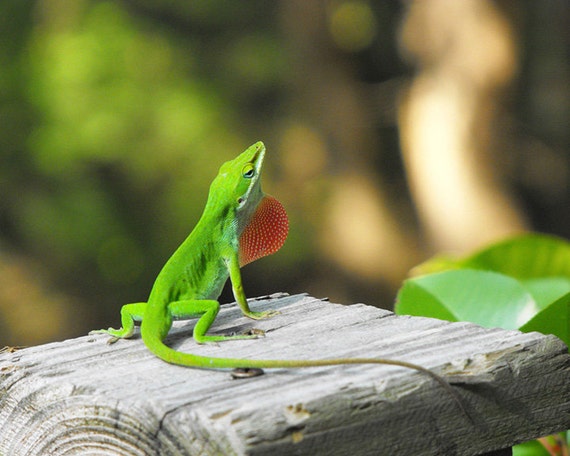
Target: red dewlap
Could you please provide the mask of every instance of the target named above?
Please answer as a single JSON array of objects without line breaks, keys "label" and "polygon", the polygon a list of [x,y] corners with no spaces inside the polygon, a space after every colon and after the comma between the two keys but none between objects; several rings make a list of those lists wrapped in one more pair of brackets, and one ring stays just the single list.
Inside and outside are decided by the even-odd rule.
[{"label": "red dewlap", "polygon": [[245,228],[239,240],[239,257],[240,267],[245,265],[258,259],[276,252],[281,248],[285,241],[288,233],[289,226],[287,214],[282,204],[277,200],[270,196],[265,196],[259,204],[250,222]]}]

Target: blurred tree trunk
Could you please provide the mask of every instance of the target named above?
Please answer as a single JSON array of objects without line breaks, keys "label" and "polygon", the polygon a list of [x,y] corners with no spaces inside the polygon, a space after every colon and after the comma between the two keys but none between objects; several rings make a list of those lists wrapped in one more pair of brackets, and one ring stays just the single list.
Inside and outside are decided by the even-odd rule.
[{"label": "blurred tree trunk", "polygon": [[517,68],[517,51],[512,29],[508,20],[491,0],[434,0],[429,2],[412,1],[404,19],[401,37],[403,50],[417,65],[417,73],[406,95],[401,102],[399,118],[401,142],[411,189],[423,225],[434,250],[467,251],[495,239],[525,229],[525,222],[509,192],[501,183],[497,171],[503,163],[504,153],[496,147],[497,126],[500,122],[502,94],[512,80]]}]

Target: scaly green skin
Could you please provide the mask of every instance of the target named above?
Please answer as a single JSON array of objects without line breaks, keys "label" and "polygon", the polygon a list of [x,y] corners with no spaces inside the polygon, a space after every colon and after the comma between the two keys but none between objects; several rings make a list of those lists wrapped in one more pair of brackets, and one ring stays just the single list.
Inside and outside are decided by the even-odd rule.
[{"label": "scaly green skin", "polygon": [[345,358],[314,360],[260,360],[206,357],[177,351],[163,344],[174,320],[198,318],[192,335],[198,344],[230,340],[256,338],[257,335],[212,336],[206,334],[219,312],[219,304],[217,300],[226,281],[230,277],[234,296],[244,315],[253,319],[267,318],[279,312],[255,312],[250,309],[243,289],[240,271],[239,244],[240,235],[252,219],[258,206],[265,196],[261,190],[260,179],[265,152],[263,142],[257,142],[233,160],[223,164],[211,187],[205,210],[196,227],[167,262],[156,279],[147,303],[137,303],[124,305],[121,310],[122,328],[93,331],[91,333],[104,333],[113,336],[112,341],[133,336],[136,321],[141,323],[142,339],[150,351],[166,362],[184,366],[200,368],[293,368],[351,364],[383,364],[399,366],[416,370],[431,376],[447,390],[465,413],[458,396],[444,379],[422,366],[402,361],[378,358]]}]

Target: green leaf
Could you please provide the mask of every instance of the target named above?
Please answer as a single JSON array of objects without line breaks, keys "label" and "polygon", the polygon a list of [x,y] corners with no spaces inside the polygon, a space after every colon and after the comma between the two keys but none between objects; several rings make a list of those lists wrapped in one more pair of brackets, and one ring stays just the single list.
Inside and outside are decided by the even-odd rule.
[{"label": "green leaf", "polygon": [[529,321],[541,310],[531,294],[515,279],[494,272],[464,269],[423,276],[407,280],[398,295],[395,313],[428,316],[453,321],[470,321],[488,327],[501,327],[507,329],[517,329]]},{"label": "green leaf", "polygon": [[501,273],[517,279],[524,279],[555,276],[570,278],[570,243],[563,239],[551,236],[539,234],[528,234],[507,239],[492,245],[463,259],[453,259],[446,255],[437,256],[414,268],[413,274],[422,274],[438,272],[445,270],[463,268],[487,270]]},{"label": "green leaf", "polygon": [[512,238],[498,243],[471,256],[462,262],[462,267],[490,270],[502,273],[511,277],[521,279],[556,276],[560,276],[570,278],[570,243],[562,239],[551,236],[531,234]]},{"label": "green leaf", "polygon": [[537,331],[546,334],[553,334],[560,338],[570,348],[570,293],[568,293],[547,306],[530,320],[519,328],[523,332]]},{"label": "green leaf", "polygon": [[566,294],[570,292],[570,278],[560,277],[548,277],[544,278],[521,280],[521,282],[525,288],[529,291],[538,304],[541,309],[543,309]]},{"label": "green leaf", "polygon": [[549,456],[548,452],[539,442],[535,440],[536,441],[531,441],[520,444],[513,447],[513,456]]},{"label": "green leaf", "polygon": [[[458,321],[458,317],[451,312],[437,293],[437,283],[436,290],[432,290],[429,283],[423,283],[430,281],[421,279],[408,279],[399,291],[395,308],[396,313],[402,315],[426,316],[449,321]],[[431,278],[434,276],[427,276]]]}]

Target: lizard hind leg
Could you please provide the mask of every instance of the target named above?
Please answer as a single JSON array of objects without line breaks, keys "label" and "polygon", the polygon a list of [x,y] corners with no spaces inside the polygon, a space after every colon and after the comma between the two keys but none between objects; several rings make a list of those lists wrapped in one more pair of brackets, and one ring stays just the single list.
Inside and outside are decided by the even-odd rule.
[{"label": "lizard hind leg", "polygon": [[135,322],[141,322],[143,317],[144,311],[146,305],[145,301],[140,303],[135,303],[123,305],[121,309],[121,321],[122,327],[119,329],[112,328],[90,331],[89,334],[107,334],[111,336],[108,343],[113,343],[120,339],[130,338],[134,334]]},{"label": "lizard hind leg", "polygon": [[218,301],[214,300],[188,300],[174,302],[169,304],[169,310],[171,315],[174,320],[198,317],[198,320],[194,326],[193,335],[194,340],[200,344],[225,341],[229,340],[254,339],[261,336],[262,332],[255,330],[250,330],[247,334],[229,335],[207,335],[206,333],[214,322],[220,310],[220,305]]}]

